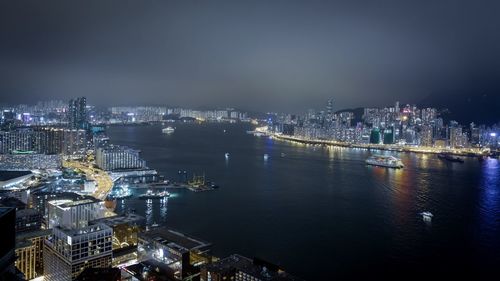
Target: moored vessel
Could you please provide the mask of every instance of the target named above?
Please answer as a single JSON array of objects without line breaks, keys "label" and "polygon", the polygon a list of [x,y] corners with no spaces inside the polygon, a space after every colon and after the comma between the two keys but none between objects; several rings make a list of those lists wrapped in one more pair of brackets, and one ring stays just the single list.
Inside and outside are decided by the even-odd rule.
[{"label": "moored vessel", "polygon": [[464,161],[461,157],[450,155],[452,154],[441,153],[439,155],[438,153],[438,158],[444,160],[451,162],[464,163]]},{"label": "moored vessel", "polygon": [[400,159],[393,156],[375,155],[371,155],[365,162],[370,165],[385,167],[392,168],[402,168],[405,166],[404,165]]},{"label": "moored vessel", "polygon": [[175,130],[174,128],[169,126],[169,127],[164,128],[162,129],[162,133],[167,134],[172,134]]},{"label": "moored vessel", "polygon": [[150,188],[147,192],[138,196],[139,199],[159,199],[167,197],[171,196],[170,195],[167,191],[155,192],[153,192]]}]

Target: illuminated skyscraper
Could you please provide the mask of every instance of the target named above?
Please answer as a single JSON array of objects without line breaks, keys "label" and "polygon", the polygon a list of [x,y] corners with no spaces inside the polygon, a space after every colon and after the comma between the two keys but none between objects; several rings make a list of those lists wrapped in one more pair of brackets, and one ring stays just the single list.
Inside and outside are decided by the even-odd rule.
[{"label": "illuminated skyscraper", "polygon": [[87,129],[88,127],[87,119],[86,104],[86,99],[85,97],[81,97],[79,98],[70,100],[69,102],[68,113],[68,127],[71,129]]},{"label": "illuminated skyscraper", "polygon": [[45,242],[45,246],[43,254],[44,258],[44,276],[46,281],[68,281],[75,280],[78,275],[86,268],[107,268],[111,267],[112,259],[112,229],[104,224],[97,224],[77,229],[66,229],[58,226],[53,229],[53,233]]}]

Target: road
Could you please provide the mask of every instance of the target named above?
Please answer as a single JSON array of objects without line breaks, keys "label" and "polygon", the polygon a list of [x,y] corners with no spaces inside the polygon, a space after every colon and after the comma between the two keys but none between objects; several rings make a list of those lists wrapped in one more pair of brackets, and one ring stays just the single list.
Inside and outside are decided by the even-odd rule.
[{"label": "road", "polygon": [[67,168],[78,169],[85,173],[87,179],[95,181],[97,186],[95,192],[91,195],[98,199],[104,200],[113,187],[113,182],[110,176],[106,172],[102,170],[97,168],[93,168],[91,164],[85,162],[77,161],[73,161],[63,160],[63,167]]}]

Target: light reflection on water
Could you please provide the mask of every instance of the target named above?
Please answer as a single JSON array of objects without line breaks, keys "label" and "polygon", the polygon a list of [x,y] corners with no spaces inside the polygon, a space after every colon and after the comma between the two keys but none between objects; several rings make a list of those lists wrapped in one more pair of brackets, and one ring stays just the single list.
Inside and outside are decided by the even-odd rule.
[{"label": "light reflection on water", "polygon": [[[230,138],[220,138],[217,134],[219,125],[206,125],[200,127],[180,125],[169,140],[154,137],[161,136],[160,129],[152,126],[120,128],[113,129],[112,142],[139,148],[150,166],[172,179],[178,179],[177,170],[203,171],[221,186],[219,190],[207,193],[193,193],[185,191],[171,192],[172,196],[164,202],[155,199],[149,206],[144,200],[128,199],[117,207],[123,210],[135,208],[138,214],[150,216],[149,223],[165,224],[213,243],[215,254],[222,256],[234,253],[257,256],[278,262],[300,276],[310,276],[309,280],[321,280],[321,274],[333,274],[337,277],[359,270],[359,265],[370,264],[383,268],[409,265],[423,271],[429,266],[442,266],[443,260],[458,262],[468,259],[471,251],[463,247],[476,247],[480,244],[492,254],[500,249],[500,196],[499,192],[500,168],[497,160],[489,160],[479,163],[475,158],[467,158],[464,164],[441,161],[434,155],[427,155],[358,149],[324,147],[282,142],[246,135],[244,128],[239,136],[236,128],[230,130]],[[371,154],[388,154],[402,158],[406,168],[398,170],[367,166],[364,161]],[[419,213],[430,210],[434,215],[432,225],[425,222]],[[135,130],[131,141],[122,130]],[[230,152],[230,166],[224,156],[225,152]],[[265,153],[269,154],[269,162],[262,161]],[[293,244],[293,255],[289,250]],[[282,151],[286,157],[279,157]]]},{"label": "light reflection on water", "polygon": [[[480,223],[479,227],[480,231],[480,236],[485,236],[486,239],[481,239],[481,241],[491,241],[491,235],[496,235],[500,229],[500,165],[498,160],[491,159],[487,159],[483,164],[480,184],[479,188],[481,191],[479,201],[479,217]],[[487,247],[490,245],[483,245]]]}]

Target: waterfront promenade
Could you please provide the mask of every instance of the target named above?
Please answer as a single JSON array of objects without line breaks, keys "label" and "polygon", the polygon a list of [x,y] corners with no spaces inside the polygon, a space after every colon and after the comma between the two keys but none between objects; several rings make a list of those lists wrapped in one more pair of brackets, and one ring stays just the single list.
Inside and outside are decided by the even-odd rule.
[{"label": "waterfront promenade", "polygon": [[334,146],[341,147],[356,148],[393,151],[432,154],[446,153],[461,156],[480,156],[485,155],[490,151],[477,148],[465,148],[459,149],[457,148],[451,149],[440,147],[428,147],[404,145],[392,144],[391,145],[385,144],[360,144],[318,139],[309,139],[300,137],[283,135],[282,134],[267,132],[259,132],[264,133],[272,138],[280,140],[304,144]]}]

